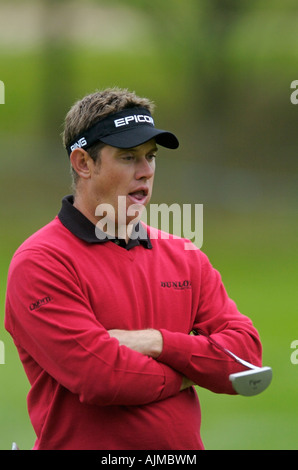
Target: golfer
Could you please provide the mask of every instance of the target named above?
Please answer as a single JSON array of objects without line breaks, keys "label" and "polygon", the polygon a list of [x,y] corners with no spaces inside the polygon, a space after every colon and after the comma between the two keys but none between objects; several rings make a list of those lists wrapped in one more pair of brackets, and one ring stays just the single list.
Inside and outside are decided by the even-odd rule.
[{"label": "golfer", "polygon": [[[220,275],[200,249],[185,250],[185,239],[167,236],[140,221],[135,209],[145,207],[151,198],[156,163],[158,147],[177,148],[179,144],[174,134],[154,127],[152,102],[126,90],[114,88],[91,94],[76,102],[66,116],[63,138],[70,160],[73,177],[73,194],[65,197],[58,215],[21,245],[13,256],[8,275],[5,326],[12,336],[31,386],[28,396],[28,410],[36,435],[35,450],[83,449],[106,450],[197,450],[205,448],[200,437],[201,414],[195,384],[217,393],[234,394],[228,374],[242,371],[243,367],[210,343],[204,335],[209,335],[225,348],[257,365],[261,365],[261,346],[258,334],[250,319],[240,313],[223,286]],[[125,203],[125,211],[119,211],[119,199]],[[191,335],[192,330],[200,330],[202,335]]]}]

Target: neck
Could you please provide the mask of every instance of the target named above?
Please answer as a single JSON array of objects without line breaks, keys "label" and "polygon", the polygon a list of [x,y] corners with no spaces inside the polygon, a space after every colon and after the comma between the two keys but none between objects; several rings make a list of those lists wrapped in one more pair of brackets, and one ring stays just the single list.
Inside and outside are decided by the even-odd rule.
[{"label": "neck", "polygon": [[95,211],[96,207],[93,207],[92,204],[88,204],[84,197],[83,198],[81,194],[75,194],[74,197],[74,201],[73,206],[78,210],[95,225],[97,224],[98,220],[95,215]]},{"label": "neck", "polygon": [[104,215],[100,214],[96,215],[96,209],[98,205],[87,201],[81,194],[76,194],[74,197],[74,201],[73,206],[78,210],[100,230],[107,235],[118,238],[125,239],[127,244],[129,240],[133,229],[133,224],[126,224],[118,225],[117,220],[114,216],[114,212],[112,216],[109,219],[109,215]]}]

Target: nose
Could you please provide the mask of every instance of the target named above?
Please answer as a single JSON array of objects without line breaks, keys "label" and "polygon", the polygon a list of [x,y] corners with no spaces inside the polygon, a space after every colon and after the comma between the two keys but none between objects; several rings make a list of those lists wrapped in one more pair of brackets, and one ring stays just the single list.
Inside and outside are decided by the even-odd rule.
[{"label": "nose", "polygon": [[143,178],[147,180],[151,178],[154,174],[155,170],[155,161],[149,162],[146,157],[145,157],[141,159],[136,163],[135,178],[138,180]]}]

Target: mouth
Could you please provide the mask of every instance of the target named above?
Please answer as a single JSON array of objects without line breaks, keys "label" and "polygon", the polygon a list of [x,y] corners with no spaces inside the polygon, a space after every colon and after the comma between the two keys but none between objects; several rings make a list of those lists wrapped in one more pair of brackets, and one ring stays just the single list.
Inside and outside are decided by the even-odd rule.
[{"label": "mouth", "polygon": [[133,203],[140,204],[144,204],[147,199],[149,191],[148,188],[144,187],[145,188],[139,188],[129,193],[128,196],[133,202]]}]

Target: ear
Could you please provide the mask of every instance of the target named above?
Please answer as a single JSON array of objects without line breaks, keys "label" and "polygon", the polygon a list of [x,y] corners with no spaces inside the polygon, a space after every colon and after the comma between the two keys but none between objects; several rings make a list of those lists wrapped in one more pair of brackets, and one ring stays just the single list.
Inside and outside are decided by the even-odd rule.
[{"label": "ear", "polygon": [[90,178],[91,172],[91,160],[92,160],[89,155],[85,150],[81,148],[76,148],[78,149],[73,150],[70,156],[71,165],[75,171],[81,178],[86,179]]}]

